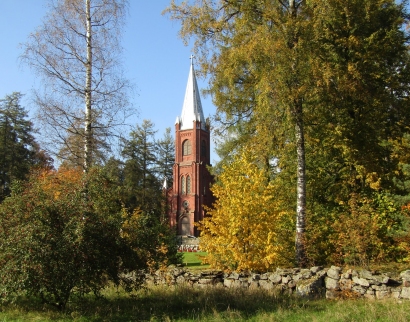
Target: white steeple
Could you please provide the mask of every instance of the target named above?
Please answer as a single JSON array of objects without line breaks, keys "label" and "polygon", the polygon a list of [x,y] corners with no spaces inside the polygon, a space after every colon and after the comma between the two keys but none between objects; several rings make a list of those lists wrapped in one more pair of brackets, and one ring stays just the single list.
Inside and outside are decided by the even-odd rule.
[{"label": "white steeple", "polygon": [[183,130],[193,129],[193,121],[201,121],[201,129],[205,130],[205,120],[202,108],[200,97],[194,70],[193,63],[193,56],[191,56],[191,63],[189,75],[186,90],[184,102],[181,117],[177,119],[176,123],[180,123],[181,126],[180,129]]}]

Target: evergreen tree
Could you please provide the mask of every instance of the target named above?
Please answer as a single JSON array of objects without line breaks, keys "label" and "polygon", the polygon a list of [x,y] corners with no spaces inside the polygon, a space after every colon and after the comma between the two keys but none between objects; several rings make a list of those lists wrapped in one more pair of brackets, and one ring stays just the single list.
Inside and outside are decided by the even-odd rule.
[{"label": "evergreen tree", "polygon": [[172,187],[173,181],[173,167],[175,160],[175,144],[174,139],[171,134],[171,128],[166,128],[165,132],[162,138],[156,142],[156,149],[157,149],[156,153],[157,157],[156,162],[156,170],[159,180],[166,180],[167,184],[167,188]]},{"label": "evergreen tree", "polygon": [[[284,184],[288,194],[296,197],[288,204],[296,208],[296,225],[295,260],[298,265],[307,265],[306,242],[313,235],[305,236],[307,216],[315,214],[319,203],[321,211],[347,201],[359,190],[368,191],[391,184],[389,177],[394,168],[386,142],[402,134],[408,124],[408,56],[403,25],[406,16],[405,5],[389,0],[372,1],[368,0],[260,1],[204,1],[197,3],[182,2],[179,6],[173,1],[167,11],[183,23],[180,33],[186,42],[191,37],[195,37],[195,49],[204,73],[210,73],[210,92],[218,109],[216,118],[225,126],[234,126],[239,137],[233,138],[243,146],[252,146],[255,152],[271,170],[270,176]],[[320,223],[324,230],[331,225],[315,220],[324,216],[322,211],[310,224]],[[286,185],[286,177],[294,183],[294,189]],[[310,206],[306,204],[307,197],[311,202]]]},{"label": "evergreen tree", "polygon": [[[84,130],[78,123],[76,125],[68,129],[67,134],[61,137],[61,138],[65,143],[57,153],[57,157],[63,167],[83,167],[84,163]],[[104,135],[103,131],[99,131],[95,128],[94,134],[91,140],[91,145],[92,149],[91,156],[92,154],[93,165],[103,165],[107,160],[107,152],[111,150],[110,145],[103,139]]]},{"label": "evergreen tree", "polygon": [[20,101],[22,97],[21,93],[15,92],[0,100],[0,201],[10,194],[10,186],[13,180],[24,180],[28,174],[32,166],[37,165],[41,167],[51,167],[51,160],[44,152],[40,151],[39,147],[34,138],[33,133],[34,132],[32,123],[28,119],[27,111],[22,107]]},{"label": "evergreen tree", "polygon": [[154,136],[156,132],[154,128],[154,124],[149,120],[143,120],[142,125],[138,124],[134,130],[130,134],[129,139],[123,139],[123,146],[122,155],[125,159],[124,168],[124,182],[126,193],[128,197],[127,206],[131,209],[138,207],[145,212],[151,209],[159,209],[161,202],[161,183],[155,175],[155,163],[156,161]]}]

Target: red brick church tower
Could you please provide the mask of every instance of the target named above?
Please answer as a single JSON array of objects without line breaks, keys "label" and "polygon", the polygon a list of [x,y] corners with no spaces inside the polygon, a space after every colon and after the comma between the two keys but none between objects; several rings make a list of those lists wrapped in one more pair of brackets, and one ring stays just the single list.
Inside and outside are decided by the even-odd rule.
[{"label": "red brick church tower", "polygon": [[191,56],[191,64],[181,116],[177,117],[175,125],[175,163],[173,167],[173,187],[169,194],[171,200],[171,204],[169,216],[171,226],[176,228],[178,235],[186,236],[187,235],[199,236],[198,228],[193,225],[204,218],[204,205],[211,206],[213,199],[209,188],[212,178],[207,168],[210,164],[210,130],[208,122],[205,120],[203,112],[194,69],[193,62]]}]

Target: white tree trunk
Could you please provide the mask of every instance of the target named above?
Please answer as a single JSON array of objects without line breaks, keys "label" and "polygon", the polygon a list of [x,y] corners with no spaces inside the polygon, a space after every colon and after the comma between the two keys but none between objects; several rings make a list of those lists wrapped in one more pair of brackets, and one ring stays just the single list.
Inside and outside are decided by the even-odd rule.
[{"label": "white tree trunk", "polygon": [[90,4],[91,0],[86,0],[86,34],[87,56],[87,60],[85,65],[86,69],[85,92],[85,113],[84,150],[84,171],[87,172],[92,163],[92,98],[91,94],[92,88],[91,89],[92,79],[92,30],[91,19]]},{"label": "white tree trunk", "polygon": [[306,205],[306,187],[305,156],[304,133],[302,115],[302,110],[296,118],[297,119],[295,128],[296,136],[297,160],[297,198],[296,221],[296,233],[295,240],[296,258],[296,263],[299,267],[303,267],[307,265],[306,261],[305,244],[305,227]]}]

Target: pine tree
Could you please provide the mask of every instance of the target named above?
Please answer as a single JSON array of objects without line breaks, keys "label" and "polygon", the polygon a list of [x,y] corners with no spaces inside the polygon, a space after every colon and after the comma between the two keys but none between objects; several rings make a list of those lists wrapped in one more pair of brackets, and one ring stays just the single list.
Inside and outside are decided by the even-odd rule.
[{"label": "pine tree", "polygon": [[138,206],[141,210],[146,211],[159,208],[162,191],[161,190],[161,183],[155,175],[155,164],[156,160],[155,149],[156,147],[154,137],[156,131],[153,123],[149,120],[143,120],[142,124],[137,124],[136,128],[130,133],[129,139],[124,139],[122,154],[125,159],[124,171],[125,181],[125,186],[129,200],[129,208],[133,209]]},{"label": "pine tree", "polygon": [[166,180],[167,187],[172,187],[173,179],[173,167],[175,160],[175,144],[174,139],[171,134],[171,128],[166,128],[165,132],[162,138],[156,142],[156,156],[157,154],[156,163],[156,169],[157,175],[159,180]]},{"label": "pine tree", "polygon": [[[364,188],[370,191],[380,185],[387,187],[394,164],[389,156],[390,152],[385,142],[402,134],[408,124],[408,56],[403,25],[406,15],[405,6],[392,0],[304,1],[295,0],[281,1],[205,1],[191,5],[186,1],[177,6],[173,0],[168,10],[172,19],[181,20],[180,34],[185,41],[195,37],[195,49],[204,73],[210,75],[210,92],[218,109],[216,118],[224,126],[235,126],[240,137],[234,139],[243,146],[252,145],[256,153],[265,157],[267,167],[273,164],[271,176],[289,176],[297,189],[287,187],[288,194],[295,193],[296,220],[295,263],[301,266],[307,265],[305,228],[308,212],[316,213],[318,203],[322,210],[341,202],[346,202],[352,193]],[[311,202],[310,206],[305,202],[309,196]]]},{"label": "pine tree", "polygon": [[51,162],[49,157],[45,153],[41,151],[33,136],[34,132],[33,125],[28,119],[27,111],[22,107],[20,102],[23,95],[17,91],[0,100],[0,201],[10,194],[10,186],[13,180],[24,180],[28,174],[32,166],[37,165],[41,167],[46,165]]}]

